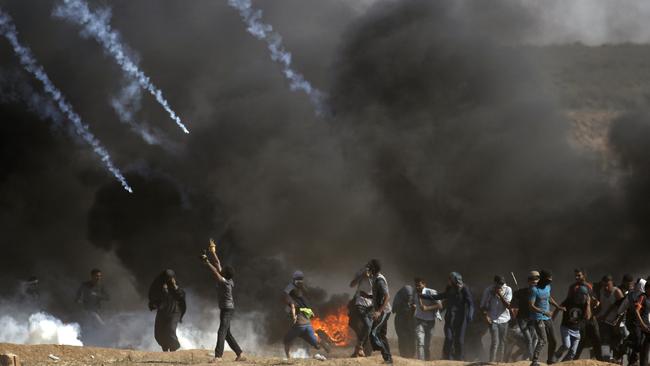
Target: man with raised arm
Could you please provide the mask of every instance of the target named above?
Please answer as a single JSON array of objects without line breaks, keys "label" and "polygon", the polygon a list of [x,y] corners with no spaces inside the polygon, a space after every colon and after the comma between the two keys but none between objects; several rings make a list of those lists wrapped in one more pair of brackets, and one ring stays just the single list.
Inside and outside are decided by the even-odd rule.
[{"label": "man with raised arm", "polygon": [[217,281],[218,300],[220,311],[220,323],[218,331],[217,343],[215,349],[215,362],[222,359],[224,351],[224,342],[227,342],[230,347],[236,355],[236,361],[246,361],[242,354],[243,352],[231,332],[231,323],[235,310],[235,306],[233,296],[233,289],[235,285],[233,280],[234,272],[232,266],[224,266],[223,268],[216,252],[216,244],[211,238],[208,249],[209,257],[204,254],[203,259],[206,265],[211,271]]}]

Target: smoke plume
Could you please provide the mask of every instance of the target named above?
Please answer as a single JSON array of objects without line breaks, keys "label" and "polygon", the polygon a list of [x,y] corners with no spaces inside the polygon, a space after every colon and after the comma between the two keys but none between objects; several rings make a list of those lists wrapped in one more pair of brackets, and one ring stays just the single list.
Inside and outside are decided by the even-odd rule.
[{"label": "smoke plume", "polygon": [[[344,303],[350,278],[369,258],[380,258],[393,293],[415,276],[425,277],[433,288],[443,289],[448,271],[460,271],[473,291],[489,284],[495,274],[513,271],[520,276],[530,269],[552,268],[559,286],[571,279],[574,266],[585,267],[593,278],[608,272],[647,275],[646,263],[623,253],[641,251],[647,242],[646,177],[646,114],[643,108],[629,122],[615,121],[607,141],[607,159],[616,162],[603,169],[602,156],[575,143],[567,111],[597,113],[608,108],[596,102],[621,71],[616,60],[648,53],[647,46],[591,47],[568,44],[562,47],[530,47],[536,32],[564,43],[580,38],[545,33],[547,21],[530,7],[506,1],[378,1],[361,9],[347,1],[296,0],[241,3],[249,19],[263,25],[253,6],[264,12],[266,43],[277,33],[284,36],[276,50],[292,49],[292,63],[271,59],[232,9],[233,4],[214,1],[112,1],[111,24],[142,57],[140,62],[192,124],[192,131],[171,155],[161,146],[144,144],[122,124],[111,123],[114,115],[105,98],[120,88],[124,73],[94,43],[79,37],[65,24],[51,19],[53,1],[37,7],[13,1],[7,6],[26,41],[81,114],[96,122],[92,130],[114,150],[116,162],[129,162],[125,175],[139,192],[128,196],[119,184],[107,179],[83,150],[69,145],[29,108],[25,98],[4,98],[0,111],[6,123],[0,124],[0,225],[8,259],[0,276],[3,297],[17,281],[36,274],[49,297],[42,308],[66,324],[79,321],[73,293],[92,267],[101,268],[113,300],[104,309],[125,336],[114,344],[155,349],[151,334],[152,313],[147,312],[142,295],[153,277],[165,268],[175,269],[180,284],[192,294],[183,333],[202,346],[217,322],[208,309],[215,308],[215,284],[198,259],[210,236],[218,240],[219,257],[235,268],[235,298],[241,329],[249,327],[265,341],[278,341],[287,328],[280,294],[297,268],[305,271],[313,302],[323,309]],[[295,97],[275,62],[300,71],[327,95],[328,123],[317,123],[312,99]],[[617,114],[647,103],[647,86],[626,74],[638,99],[618,94]],[[143,99],[138,117],[148,122],[168,118],[155,102]],[[626,73],[647,69],[648,56],[625,64]],[[0,49],[3,69],[16,67],[7,47]],[[542,55],[560,65],[554,69],[539,61]],[[155,125],[166,135],[176,125]],[[548,82],[558,74],[564,84]],[[570,108],[563,98],[571,96]]]},{"label": "smoke plume", "polygon": [[[38,312],[33,314],[25,321],[21,319],[16,319],[9,315],[4,315],[0,317],[0,342],[6,343],[29,344],[53,344],[79,346],[83,345],[80,339],[80,332],[79,325],[75,323],[71,324],[64,324],[58,319],[48,314]],[[13,310],[10,314],[16,314]],[[7,313],[4,308],[3,313]]]}]

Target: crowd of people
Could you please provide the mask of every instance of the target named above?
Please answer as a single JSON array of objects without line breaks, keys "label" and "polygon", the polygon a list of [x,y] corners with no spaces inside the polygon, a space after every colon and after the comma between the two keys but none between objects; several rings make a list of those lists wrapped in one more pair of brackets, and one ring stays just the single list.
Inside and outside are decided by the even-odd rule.
[{"label": "crowd of people", "polygon": [[[591,349],[590,358],[614,363],[647,366],[650,347],[650,283],[641,278],[635,280],[631,275],[624,275],[620,285],[616,286],[612,275],[605,275],[596,285],[588,281],[584,269],[575,269],[575,282],[571,284],[563,301],[558,303],[552,295],[553,276],[550,271],[529,271],[527,286],[513,290],[500,275],[495,276],[493,283],[482,291],[480,296],[475,299],[459,273],[454,272],[449,275],[447,288],[441,293],[427,287],[423,279],[415,277],[414,286],[404,286],[396,293],[393,304],[399,352],[402,357],[431,360],[431,336],[436,320],[441,320],[440,311],[445,312],[442,358],[448,360],[507,362],[530,360],[532,366],[539,366],[543,349],[547,348],[546,364],[551,364],[580,358],[585,347]],[[354,356],[368,355],[361,351],[364,331],[353,327],[359,336]],[[488,355],[482,354],[482,337],[489,332],[490,343]],[[373,295],[359,289],[356,295],[371,299]],[[554,319],[561,315],[558,341]],[[362,308],[356,316],[363,316]]]},{"label": "crowd of people", "polygon": [[[543,348],[547,348],[546,364],[580,358],[585,348],[591,348],[591,358],[615,363],[646,366],[650,349],[650,282],[625,275],[617,287],[611,275],[606,275],[596,285],[588,281],[584,269],[575,269],[575,282],[571,284],[562,302],[557,302],[552,294],[553,276],[549,270],[529,271],[526,285],[520,289],[513,273],[514,290],[507,284],[505,276],[495,275],[492,285],[476,293],[481,295],[475,298],[459,272],[449,274],[447,287],[441,292],[429,287],[423,278],[415,278],[412,285],[402,286],[391,299],[387,277],[382,273],[380,260],[372,259],[352,279],[349,286],[356,290],[348,306],[350,328],[357,334],[352,357],[367,357],[377,350],[388,365],[393,359],[387,335],[389,318],[393,315],[400,357],[432,360],[431,344],[436,323],[442,322],[444,312],[444,341],[441,354],[442,359],[453,360],[503,362],[530,360],[532,366],[539,365]],[[156,312],[154,335],[163,351],[174,351],[181,348],[175,330],[186,310],[185,293],[177,284],[174,271],[167,269],[155,278],[149,290],[149,309]],[[290,359],[293,341],[299,338],[318,351],[314,358],[326,360],[319,350],[329,351],[329,344],[316,335],[311,323],[316,312],[310,303],[303,272],[296,270],[282,294],[289,328],[283,340],[285,355]],[[233,268],[222,264],[212,240],[202,259],[216,281],[220,318],[214,362],[223,357],[225,342],[235,352],[237,361],[246,359],[231,330],[231,322],[235,312]],[[86,312],[85,324],[101,324],[101,303],[109,298],[103,286],[101,270],[93,269],[89,281],[82,283],[76,297]],[[483,351],[482,338],[489,333],[490,345],[486,355]],[[554,319],[561,315],[558,341]]]}]

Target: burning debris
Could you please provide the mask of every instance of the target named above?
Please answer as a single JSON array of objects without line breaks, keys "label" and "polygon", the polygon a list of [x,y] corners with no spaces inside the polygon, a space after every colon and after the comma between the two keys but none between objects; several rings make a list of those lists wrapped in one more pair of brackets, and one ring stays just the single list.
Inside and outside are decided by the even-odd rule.
[{"label": "burning debris", "polygon": [[335,313],[327,314],[321,318],[316,316],[312,320],[312,325],[318,336],[321,340],[335,346],[342,347],[349,346],[352,340],[352,337],[350,333],[348,310],[346,306],[338,308]]}]

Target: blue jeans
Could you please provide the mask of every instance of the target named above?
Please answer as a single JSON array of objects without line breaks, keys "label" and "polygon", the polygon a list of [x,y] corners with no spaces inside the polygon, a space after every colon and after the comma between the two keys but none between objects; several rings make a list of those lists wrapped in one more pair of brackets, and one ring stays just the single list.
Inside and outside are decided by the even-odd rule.
[{"label": "blue jeans", "polygon": [[435,326],[435,320],[422,320],[415,318],[415,331],[416,349],[416,353],[417,359],[422,360],[430,360],[430,346],[432,335],[433,330]]},{"label": "blue jeans", "polygon": [[291,344],[293,340],[299,337],[304,340],[312,346],[318,349],[320,348],[319,344],[311,324],[307,324],[305,325],[296,325],[292,326],[284,338],[284,344],[286,345]]},{"label": "blue jeans", "polygon": [[[562,345],[557,351],[555,355],[556,360],[566,361],[570,361],[575,358],[579,343],[581,339],[580,330],[572,330],[564,326],[561,326]],[[565,358],[561,358],[565,351],[567,354],[563,357]]]},{"label": "blue jeans", "polygon": [[491,338],[490,357],[490,362],[503,362],[503,359],[505,347],[505,340],[507,335],[508,329],[508,323],[494,323],[494,322],[490,324],[489,329]]}]

